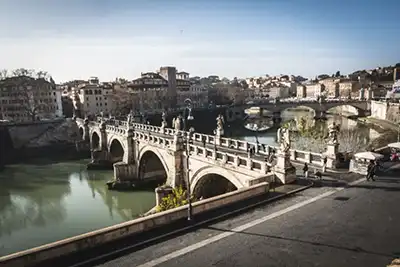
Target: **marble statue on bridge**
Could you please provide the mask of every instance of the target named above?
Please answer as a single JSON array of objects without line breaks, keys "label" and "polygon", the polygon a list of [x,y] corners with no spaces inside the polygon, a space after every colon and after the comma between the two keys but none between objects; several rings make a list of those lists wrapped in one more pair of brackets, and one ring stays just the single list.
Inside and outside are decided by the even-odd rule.
[{"label": "marble statue on bridge", "polygon": [[127,116],[127,128],[129,129],[132,122],[133,117],[132,112],[132,110]]},{"label": "marble statue on bridge", "polygon": [[172,124],[173,128],[178,132],[181,130],[182,118],[179,114],[177,117],[173,119]]},{"label": "marble statue on bridge", "polygon": [[340,130],[340,125],[333,122],[328,128],[328,144],[338,144],[338,133]]},{"label": "marble statue on bridge", "polygon": [[224,122],[224,118],[223,118],[222,114],[219,114],[217,117],[216,122],[217,120],[217,130],[219,130],[223,129]]},{"label": "marble statue on bridge", "polygon": [[290,130],[286,128],[279,128],[277,133],[278,137],[278,142],[280,145],[280,151],[284,153],[286,153],[290,150],[291,146],[290,135]]},{"label": "marble statue on bridge", "polygon": [[167,116],[165,111],[164,110],[161,116],[162,116],[161,128],[163,129],[167,128]]}]

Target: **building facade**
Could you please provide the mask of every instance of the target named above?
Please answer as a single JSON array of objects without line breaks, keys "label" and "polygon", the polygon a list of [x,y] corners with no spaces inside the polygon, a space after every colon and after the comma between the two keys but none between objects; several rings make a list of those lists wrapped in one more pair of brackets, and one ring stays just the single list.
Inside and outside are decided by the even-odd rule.
[{"label": "building facade", "polygon": [[99,115],[100,113],[107,114],[113,114],[115,106],[114,107],[115,98],[114,100],[113,88],[112,84],[104,83],[100,83],[97,77],[91,77],[88,81],[78,85],[78,86],[73,88],[69,94],[73,102],[75,109],[79,109],[83,114],[81,114],[82,116]]},{"label": "building facade", "polygon": [[58,92],[56,86],[53,81],[49,81],[44,78],[35,78],[27,76],[15,76],[6,78],[0,81],[0,120],[6,120],[20,122],[32,121],[44,119],[51,119],[62,116],[61,92]]}]

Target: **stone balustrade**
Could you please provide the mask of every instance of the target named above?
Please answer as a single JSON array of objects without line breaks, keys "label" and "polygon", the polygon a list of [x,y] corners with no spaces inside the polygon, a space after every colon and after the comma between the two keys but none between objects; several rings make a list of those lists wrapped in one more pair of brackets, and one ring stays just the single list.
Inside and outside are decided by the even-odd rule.
[{"label": "stone balustrade", "polygon": [[127,129],[126,128],[126,127],[119,126],[107,125],[106,126],[106,131],[110,132],[114,134],[118,134],[123,135],[125,134]]},{"label": "stone balustrade", "polygon": [[174,143],[174,140],[170,138],[163,137],[149,134],[149,133],[138,132],[134,132],[134,138],[138,141],[148,143],[159,146],[159,147],[168,148]]},{"label": "stone balustrade", "polygon": [[[196,142],[204,142],[207,144],[217,145],[219,147],[223,147],[241,152],[247,153],[249,148],[255,147],[255,153],[259,155],[268,156],[274,149],[277,153],[280,147],[258,144],[254,142],[250,142],[224,137],[218,137],[214,135],[203,134],[194,132],[191,135],[191,139]],[[141,141],[150,142],[154,144],[158,144],[164,147],[167,147],[173,144],[173,137],[176,133],[176,130],[171,128],[164,128],[157,126],[147,124],[133,123],[131,125],[135,130],[134,137]],[[301,162],[322,166],[323,164],[323,154],[291,149],[290,152],[290,160]],[[112,125],[107,123],[106,130],[116,134],[126,134],[127,123],[126,121],[114,120]],[[180,131],[181,136],[186,137],[190,135],[189,131]],[[165,136],[163,137],[150,134],[155,133]],[[217,151],[217,154],[224,153]],[[204,149],[202,146],[198,148]]]},{"label": "stone balustrade", "polygon": [[221,163],[237,168],[237,167],[257,172],[261,174],[266,174],[270,171],[271,164],[266,162],[263,160],[257,160],[253,158],[244,156],[237,155],[221,151],[215,150],[211,148],[204,148],[206,147],[191,144],[187,147],[189,148],[189,152],[191,156],[196,156],[214,160]]}]

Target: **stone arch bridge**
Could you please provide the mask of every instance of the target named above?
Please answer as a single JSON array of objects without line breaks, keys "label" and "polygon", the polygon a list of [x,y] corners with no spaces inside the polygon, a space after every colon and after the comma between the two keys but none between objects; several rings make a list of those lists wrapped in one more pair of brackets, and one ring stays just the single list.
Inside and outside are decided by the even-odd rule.
[{"label": "stone arch bridge", "polygon": [[244,110],[253,107],[258,107],[262,110],[266,110],[270,111],[273,115],[273,117],[279,119],[283,111],[290,108],[303,107],[307,107],[314,110],[316,119],[322,119],[326,118],[328,111],[336,107],[345,106],[350,106],[356,109],[358,117],[363,117],[367,115],[370,110],[370,101],[364,100],[353,99],[343,100],[331,99],[333,100],[327,100],[320,102],[316,100],[302,101],[284,101],[274,102],[269,100],[255,101],[251,104],[244,104],[232,106],[228,109],[226,114],[228,122],[236,119],[244,113]]},{"label": "stone arch bridge", "polygon": [[[285,183],[293,182],[294,177],[285,176],[285,166],[280,167],[276,165],[272,168],[270,163],[265,162],[264,157],[277,148],[267,146],[262,148],[258,144],[227,138],[197,133],[190,133],[167,128],[163,128],[146,124],[131,123],[129,126],[126,121],[92,121],[76,119],[83,142],[90,143],[92,154],[92,161],[96,162],[105,161],[113,163],[114,173],[115,178],[121,180],[143,180],[163,176],[167,184],[173,187],[180,185],[188,186],[188,175],[191,189],[195,192],[200,189],[212,175],[222,176],[233,186],[237,189],[250,186],[265,181],[270,182],[278,178],[280,182]],[[312,163],[322,165],[322,154],[292,150],[290,154],[290,159],[295,161]],[[251,156],[247,152],[249,147],[254,147],[257,153]]]}]

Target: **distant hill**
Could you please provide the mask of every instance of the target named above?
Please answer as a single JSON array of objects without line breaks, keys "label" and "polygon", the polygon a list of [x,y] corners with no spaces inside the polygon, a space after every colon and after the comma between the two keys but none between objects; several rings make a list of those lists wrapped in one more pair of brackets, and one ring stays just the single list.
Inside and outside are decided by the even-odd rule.
[{"label": "distant hill", "polygon": [[358,80],[358,76],[363,76],[368,79],[371,79],[371,81],[376,82],[380,82],[393,81],[394,69],[396,68],[400,68],[400,63],[398,63],[392,66],[379,67],[374,69],[366,70],[368,69],[362,70],[358,70],[348,75],[351,80]]}]

